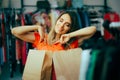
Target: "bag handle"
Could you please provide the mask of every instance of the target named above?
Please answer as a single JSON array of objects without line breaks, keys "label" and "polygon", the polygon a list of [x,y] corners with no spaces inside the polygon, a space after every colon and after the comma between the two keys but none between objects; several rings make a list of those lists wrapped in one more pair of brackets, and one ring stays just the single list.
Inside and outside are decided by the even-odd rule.
[{"label": "bag handle", "polygon": [[70,48],[67,49],[72,49],[72,46],[68,43],[65,44]]}]

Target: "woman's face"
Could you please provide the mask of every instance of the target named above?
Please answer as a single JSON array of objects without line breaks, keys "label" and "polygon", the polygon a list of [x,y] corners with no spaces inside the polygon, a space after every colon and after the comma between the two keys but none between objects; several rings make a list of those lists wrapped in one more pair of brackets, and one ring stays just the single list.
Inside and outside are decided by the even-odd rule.
[{"label": "woman's face", "polygon": [[55,25],[55,32],[58,34],[63,34],[67,33],[70,29],[71,25],[71,20],[69,15],[67,14],[63,14],[57,21]]}]

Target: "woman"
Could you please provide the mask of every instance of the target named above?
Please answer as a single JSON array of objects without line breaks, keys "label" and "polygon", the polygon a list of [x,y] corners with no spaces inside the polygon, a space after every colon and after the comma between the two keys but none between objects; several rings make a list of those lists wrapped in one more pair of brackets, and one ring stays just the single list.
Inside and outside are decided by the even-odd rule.
[{"label": "woman", "polygon": [[[42,49],[49,50],[61,50],[66,49],[70,47],[68,44],[70,44],[72,48],[74,48],[78,47],[78,44],[81,44],[84,40],[88,39],[92,36],[93,36],[96,31],[96,27],[94,26],[87,27],[82,29],[79,29],[77,17],[76,13],[72,11],[68,11],[61,13],[61,14],[58,18],[56,22],[55,26],[53,26],[51,30],[48,34],[49,35],[45,34],[44,29],[42,24],[42,26],[38,25],[27,26],[21,27],[16,27],[11,30],[12,34],[18,38],[27,42],[33,43],[34,47],[35,47],[40,50]],[[39,32],[34,32],[36,30]],[[47,47],[42,47],[44,46],[49,46]],[[58,48],[53,48],[56,47]]]},{"label": "woman", "polygon": [[[96,31],[96,27],[94,26],[87,27],[82,29],[79,29],[79,27],[76,13],[72,11],[68,11],[61,13],[61,14],[58,18],[56,22],[55,26],[52,27],[50,32],[47,34],[45,34],[44,28],[43,26],[45,25],[39,26],[41,25],[36,25],[20,27],[16,27],[11,30],[12,34],[18,38],[27,42],[33,43],[34,47],[39,50],[50,50],[54,51],[59,50],[63,50],[71,48],[77,48],[78,46],[78,44],[80,44],[85,40],[90,38]],[[33,32],[35,31],[37,30],[37,32]]]}]

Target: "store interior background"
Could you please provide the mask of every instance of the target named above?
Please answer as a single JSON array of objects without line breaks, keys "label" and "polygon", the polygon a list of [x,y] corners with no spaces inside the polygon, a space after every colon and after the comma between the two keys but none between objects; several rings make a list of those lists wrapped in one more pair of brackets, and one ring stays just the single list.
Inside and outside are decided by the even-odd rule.
[{"label": "store interior background", "polygon": [[[21,2],[22,1],[24,2],[24,4],[23,6],[24,6],[25,10],[25,12],[28,12],[36,10],[36,8],[35,7],[25,7],[24,5],[28,5],[32,5],[35,6],[37,1],[39,0],[36,0],[0,0],[1,2],[1,8],[11,8],[9,7],[14,8],[21,8],[22,7]],[[104,2],[105,0],[71,0],[74,2],[75,6],[73,7],[82,7],[84,5],[99,5],[103,6],[104,4]],[[110,7],[115,11],[120,14],[120,10],[119,7],[120,1],[118,0],[106,0],[107,2],[108,6]],[[56,5],[56,1],[62,1],[63,2],[68,0],[49,0],[49,1],[54,3],[50,3],[54,6],[56,6],[55,3]]]},{"label": "store interior background", "polygon": [[[111,8],[112,10],[113,11],[119,14],[120,16],[120,0],[72,0],[73,4],[72,2],[72,7],[76,8],[80,8],[86,5],[90,5],[89,6],[93,8],[90,9],[98,10],[100,9],[101,10],[104,8],[102,7],[92,7],[93,6],[103,6],[105,5],[105,1],[107,1],[107,6]],[[36,6],[36,2],[38,1],[42,1],[40,0],[0,0],[0,9],[7,8],[19,9],[23,9],[23,13],[27,13],[36,11],[37,7]],[[21,80],[22,74],[18,71],[20,70],[16,70],[15,75],[14,73],[14,77],[12,77],[11,79],[10,74],[9,66],[5,63],[0,70],[0,80]],[[53,7],[53,8],[57,6],[56,4],[56,0],[47,0],[50,1],[51,7]],[[60,1],[68,1],[66,0],[57,0]],[[18,69],[20,66],[17,66]]]}]

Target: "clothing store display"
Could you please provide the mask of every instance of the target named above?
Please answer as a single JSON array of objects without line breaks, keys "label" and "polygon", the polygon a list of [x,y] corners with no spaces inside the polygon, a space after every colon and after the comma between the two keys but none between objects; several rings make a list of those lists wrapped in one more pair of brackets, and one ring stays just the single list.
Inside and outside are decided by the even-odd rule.
[{"label": "clothing store display", "polygon": [[113,40],[105,41],[107,40],[101,41],[100,40],[97,42],[101,44],[97,44],[94,48],[91,49],[91,53],[90,53],[91,55],[89,64],[88,69],[86,75],[86,80],[119,80],[120,78],[118,77],[119,73],[119,68],[118,68],[120,65],[117,61],[119,61],[120,57],[119,59],[119,54],[120,50],[119,49],[120,43],[117,42],[119,41]]},{"label": "clothing store display", "polygon": [[[15,7],[15,5],[14,1],[8,0],[10,1],[2,0],[4,1],[0,1],[0,4],[2,4],[0,8],[0,80],[22,80],[20,79],[27,80],[120,80],[120,48],[120,16],[119,11],[114,11],[117,10],[114,6],[110,5],[110,8],[107,4],[107,0],[104,0],[104,4],[102,5],[95,5],[91,4],[89,5],[87,0],[84,1],[80,0],[32,0],[37,3],[36,4],[29,2],[26,0],[21,0],[17,3],[21,5],[16,5],[18,7]],[[86,40],[81,44],[80,45],[77,37],[72,43],[68,44],[62,44],[58,43],[50,45],[47,42],[48,34],[52,26],[54,26],[59,15],[64,11],[70,11],[74,11],[78,20],[78,24],[75,25],[80,27],[80,29],[83,28],[90,26],[96,26],[97,31],[96,32],[90,39]],[[24,25],[39,25],[39,23],[45,24],[45,34],[44,41],[40,42],[40,36],[38,32],[36,30],[34,33],[35,38],[35,42],[33,43],[34,44],[23,41],[12,35],[11,30],[13,28],[19,26],[24,27]],[[9,8],[4,8],[5,6]],[[68,49],[66,49],[66,45]],[[19,7],[21,8],[16,8]]]},{"label": "clothing store display", "polygon": [[[1,56],[0,60],[1,62],[2,67],[4,63],[9,63],[9,66],[8,64],[10,71],[10,76],[11,78],[14,77],[14,74],[16,70],[17,65],[20,64],[20,65],[24,66],[25,63],[25,58],[27,57],[28,56],[24,56],[22,57],[22,50],[25,50],[25,52],[27,48],[26,47],[22,47],[22,45],[19,45],[19,39],[17,42],[17,40],[11,33],[11,28],[15,27],[16,26],[21,25],[22,17],[20,15],[20,11],[18,12],[16,12],[16,9],[4,9],[0,11],[2,12],[1,13],[0,16],[2,17],[0,17],[2,21],[1,22],[1,28],[2,32],[1,30],[2,37],[2,41],[1,54],[0,52]],[[20,63],[17,64],[17,62],[20,62]],[[22,59],[22,61],[21,63],[21,59]],[[22,62],[24,63],[22,64],[21,64]],[[19,71],[22,72],[22,70]],[[27,55],[26,52],[25,54]],[[23,59],[21,58],[24,58],[24,59]],[[19,49],[20,48],[22,49]]]}]

